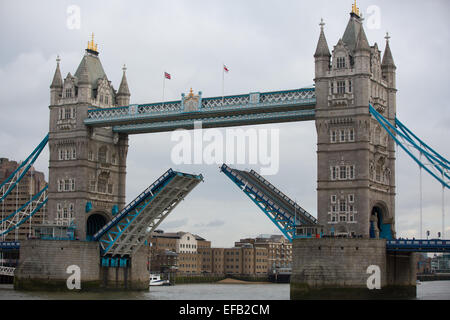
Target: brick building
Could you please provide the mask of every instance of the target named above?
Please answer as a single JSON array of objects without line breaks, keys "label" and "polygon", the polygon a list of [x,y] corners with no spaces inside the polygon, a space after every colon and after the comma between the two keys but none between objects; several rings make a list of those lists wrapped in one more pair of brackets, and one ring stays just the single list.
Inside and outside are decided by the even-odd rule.
[{"label": "brick building", "polygon": [[[199,236],[187,232],[165,233],[157,229],[152,235],[151,242],[151,255],[150,268],[152,272],[163,272],[168,269],[175,270],[180,274],[191,275],[207,274],[216,275],[231,275],[260,276],[267,275],[269,271],[269,243],[261,240],[262,245],[258,246],[248,242],[242,243],[232,248],[211,248],[211,242]],[[273,238],[275,242],[280,239]]]},{"label": "brick building", "polygon": [[[0,205],[1,217],[0,215],[1,220],[13,213],[23,205],[27,203],[30,199],[46,186],[46,183],[44,173],[36,171],[34,167],[30,167],[29,171],[24,176],[20,182],[16,187],[4,200]],[[27,239],[28,235],[32,235],[32,225],[41,224],[44,217],[45,206],[32,217],[18,228],[10,232],[4,236],[0,236],[0,241],[19,241]],[[4,158],[0,158],[0,183],[6,180],[20,165],[20,163]],[[5,222],[0,228],[1,229],[5,229],[9,227]]]},{"label": "brick building", "polygon": [[284,236],[280,235],[260,235],[255,238],[248,238],[242,239],[238,242],[234,243],[236,247],[244,247],[250,244],[257,248],[264,248],[267,252],[267,258],[268,272],[271,273],[278,268],[286,268],[291,267],[292,261],[292,245]]}]

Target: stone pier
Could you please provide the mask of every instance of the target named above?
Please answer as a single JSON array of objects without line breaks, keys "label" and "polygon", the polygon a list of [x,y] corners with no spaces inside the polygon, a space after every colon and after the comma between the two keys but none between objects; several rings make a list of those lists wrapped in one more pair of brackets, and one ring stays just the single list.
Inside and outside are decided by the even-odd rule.
[{"label": "stone pier", "polygon": [[34,239],[21,242],[20,256],[14,279],[14,286],[16,290],[39,291],[68,291],[67,280],[73,273],[67,273],[67,267],[74,265],[80,268],[81,291],[97,290],[149,290],[149,273],[147,269],[147,254],[146,247],[141,248],[132,258],[128,267],[102,267],[100,261],[101,260],[99,243],[86,241],[50,240],[42,240]]},{"label": "stone pier", "polygon": [[[416,282],[415,263],[416,259],[414,253],[398,254],[386,252],[386,240],[382,239],[322,238],[320,239],[296,239],[293,243],[293,267],[290,288],[291,299],[374,299],[411,298],[416,296]],[[368,271],[368,266],[378,266],[380,271],[380,289],[369,289],[366,282],[374,273]]]}]

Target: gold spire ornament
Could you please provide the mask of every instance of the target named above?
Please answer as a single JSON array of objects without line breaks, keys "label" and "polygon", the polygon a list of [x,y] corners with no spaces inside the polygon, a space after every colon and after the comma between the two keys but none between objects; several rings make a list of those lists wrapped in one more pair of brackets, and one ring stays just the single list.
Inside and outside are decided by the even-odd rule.
[{"label": "gold spire ornament", "polygon": [[98,48],[97,44],[94,43],[94,33],[92,33],[91,37],[92,37],[91,41],[88,41],[87,50],[88,50],[98,53]]},{"label": "gold spire ornament", "polygon": [[356,14],[359,18],[360,14],[358,6],[357,8],[356,0],[354,2],[354,4],[352,4],[352,13]]}]

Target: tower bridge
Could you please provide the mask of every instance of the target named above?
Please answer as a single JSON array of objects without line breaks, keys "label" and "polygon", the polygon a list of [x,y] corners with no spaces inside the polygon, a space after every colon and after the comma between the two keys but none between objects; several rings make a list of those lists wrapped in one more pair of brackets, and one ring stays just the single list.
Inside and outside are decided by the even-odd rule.
[{"label": "tower bridge", "polygon": [[[414,251],[447,251],[450,247],[449,241],[430,242],[424,241],[409,243],[396,239],[395,220],[395,144],[399,144],[422,168],[428,166],[412,153],[417,152],[433,165],[428,172],[445,188],[449,188],[449,162],[419,139],[396,118],[396,68],[387,35],[383,56],[377,44],[369,45],[359,12],[354,4],[345,32],[330,52],[322,20],[318,41],[314,55],[315,75],[313,87],[270,92],[257,92],[221,97],[203,97],[203,92],[182,94],[180,100],[145,104],[131,104],[125,66],[119,89],[115,90],[102,67],[97,46],[92,39],[74,75],[70,73],[62,80],[59,57],[50,90],[50,117],[49,134],[21,167],[0,185],[3,200],[17,184],[45,145],[49,144],[49,187],[40,194],[39,205],[46,206],[48,223],[36,229],[42,238],[21,243],[21,259],[16,274],[18,288],[27,288],[29,279],[44,281],[39,272],[43,267],[52,270],[52,279],[60,286],[65,276],[63,269],[52,260],[77,261],[87,270],[82,276],[93,284],[121,283],[124,288],[145,288],[148,283],[143,265],[142,254],[148,236],[164,219],[203,179],[202,175],[178,172],[170,169],[129,204],[125,205],[125,186],[129,134],[173,131],[177,129],[193,129],[197,121],[206,128],[300,121],[315,121],[317,136],[317,215],[311,214],[256,172],[233,169],[224,163],[220,170],[248,196],[294,245],[294,269],[291,287],[292,296],[312,293],[325,287],[364,290],[367,265],[379,265],[383,273],[382,287],[395,286],[410,289],[414,287]],[[2,221],[1,232],[6,233],[18,227],[37,210],[38,202],[27,208],[22,208],[20,219],[13,219],[18,212],[9,218],[9,227]],[[329,269],[343,278],[330,278],[325,273]],[[111,269],[119,267],[124,269],[123,276]],[[50,233],[53,241],[43,240]],[[401,277],[399,270],[408,274]]]}]

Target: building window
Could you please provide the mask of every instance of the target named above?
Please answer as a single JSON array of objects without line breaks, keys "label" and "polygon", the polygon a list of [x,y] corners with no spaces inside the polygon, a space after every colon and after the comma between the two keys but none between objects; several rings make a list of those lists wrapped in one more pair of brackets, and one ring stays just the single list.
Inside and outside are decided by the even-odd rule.
[{"label": "building window", "polygon": [[331,198],[331,203],[336,203],[336,195],[332,195]]},{"label": "building window", "polygon": [[341,131],[340,129],[340,142],[345,142],[346,138],[345,140],[346,136],[346,132],[343,128]]},{"label": "building window", "polygon": [[331,180],[336,180],[338,177],[338,167],[334,167],[334,166],[330,168],[331,170]]},{"label": "building window", "polygon": [[344,94],[345,92],[345,81],[337,81],[337,93],[340,94]]},{"label": "building window", "polygon": [[342,69],[346,67],[345,58],[346,57],[337,57],[337,69]]},{"label": "building window", "polygon": [[333,130],[331,132],[331,142],[334,143],[335,143],[337,139],[336,138],[336,132],[337,131]]},{"label": "building window", "polygon": [[354,141],[354,129],[352,128],[351,127],[348,131],[348,140],[352,142]]},{"label": "building window", "polygon": [[103,146],[99,148],[98,155],[98,161],[101,163],[106,163],[107,157],[107,147],[105,146]]},{"label": "building window", "polygon": [[345,212],[347,211],[346,200],[342,200],[342,198],[339,203],[339,206],[340,212]]},{"label": "building window", "polygon": [[339,177],[342,181],[343,180],[347,179],[346,171],[346,167],[345,166],[341,166],[339,169],[340,173],[339,171]]},{"label": "building window", "polygon": [[355,176],[355,172],[354,165],[352,165],[348,167],[349,169],[348,178],[350,179],[354,179]]},{"label": "building window", "polygon": [[330,83],[330,93],[333,94],[334,94],[334,83],[332,80]]},{"label": "building window", "polygon": [[65,91],[65,98],[71,98],[72,96],[72,88],[66,88]]},{"label": "building window", "polygon": [[70,119],[71,117],[71,112],[72,114],[71,109],[72,108],[65,108],[64,113],[64,119]]},{"label": "building window", "polygon": [[354,201],[354,195],[353,194],[349,194],[348,197],[349,203],[353,203]]},{"label": "building window", "polygon": [[349,91],[351,94],[352,90],[352,81],[350,80],[348,81],[349,87]]}]

